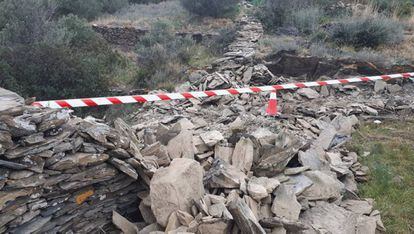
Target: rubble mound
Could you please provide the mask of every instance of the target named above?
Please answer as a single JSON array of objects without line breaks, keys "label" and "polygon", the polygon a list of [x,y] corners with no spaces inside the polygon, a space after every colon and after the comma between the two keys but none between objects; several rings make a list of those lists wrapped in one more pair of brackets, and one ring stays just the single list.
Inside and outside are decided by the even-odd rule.
[{"label": "rubble mound", "polygon": [[[399,115],[412,115],[414,111],[413,85],[406,82],[388,84],[379,81],[366,92],[363,86],[352,85],[324,87],[281,93],[280,110],[284,113],[276,117],[267,116],[265,110],[268,99],[266,94],[244,94],[232,97],[219,96],[181,101],[146,103],[129,119],[130,125],[120,119],[115,120],[112,127],[90,117],[83,119],[72,116],[69,110],[54,110],[24,106],[21,97],[0,89],[0,233],[80,233],[104,231],[115,231],[113,224],[124,233],[198,233],[202,234],[233,233],[380,233],[385,231],[379,211],[373,209],[373,200],[358,197],[357,182],[368,181],[369,170],[358,162],[358,155],[344,146],[361,119],[382,118]],[[189,89],[200,90],[245,86],[251,84],[270,84],[290,80],[274,76],[264,64],[254,64],[253,58],[257,41],[264,31],[259,22],[247,16],[240,19],[240,31],[225,56],[214,64],[215,72],[199,71],[191,75]]]}]

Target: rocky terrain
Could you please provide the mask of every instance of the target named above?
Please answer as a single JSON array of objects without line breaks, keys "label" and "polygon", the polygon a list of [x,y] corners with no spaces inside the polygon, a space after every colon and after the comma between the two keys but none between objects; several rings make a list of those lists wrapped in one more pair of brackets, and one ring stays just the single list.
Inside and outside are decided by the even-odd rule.
[{"label": "rocky terrain", "polygon": [[[280,92],[279,97],[281,114],[276,117],[267,116],[265,111],[268,98],[266,94],[232,96],[146,104],[128,119],[129,125],[118,118],[111,127],[94,118],[82,119],[71,115],[70,110],[51,110],[26,106],[21,98],[5,90],[0,90],[0,233],[83,233],[88,232],[165,233],[382,233],[386,231],[372,199],[359,197],[357,183],[369,180],[369,169],[358,162],[360,155],[346,149],[346,143],[361,119],[381,119],[409,115],[414,112],[413,85],[408,81],[395,81],[389,84],[379,81],[371,85],[351,85],[301,89],[296,92]],[[289,78],[274,75],[265,64],[258,64],[254,59],[257,42],[264,32],[261,24],[248,16],[240,18],[238,35],[222,58],[214,62],[208,71],[197,71],[191,74],[190,81],[177,87],[177,91],[204,90],[290,82]]]}]

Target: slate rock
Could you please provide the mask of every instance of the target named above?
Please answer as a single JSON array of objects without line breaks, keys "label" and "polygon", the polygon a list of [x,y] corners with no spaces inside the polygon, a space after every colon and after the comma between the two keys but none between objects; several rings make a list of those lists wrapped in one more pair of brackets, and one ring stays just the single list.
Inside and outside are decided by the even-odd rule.
[{"label": "slate rock", "polygon": [[159,224],[165,227],[167,224],[168,218],[173,211],[180,210],[190,213],[193,200],[201,199],[204,194],[203,179],[203,170],[199,163],[191,159],[182,158],[180,159],[174,159],[171,163],[169,167],[158,169],[151,180],[150,186],[151,208]]}]

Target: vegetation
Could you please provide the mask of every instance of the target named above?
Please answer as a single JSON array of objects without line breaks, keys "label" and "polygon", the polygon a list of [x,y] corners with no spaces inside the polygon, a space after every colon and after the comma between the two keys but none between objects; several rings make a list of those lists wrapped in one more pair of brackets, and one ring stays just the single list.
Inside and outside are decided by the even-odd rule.
[{"label": "vegetation", "polygon": [[334,25],[330,33],[330,40],[331,40],[339,45],[350,45],[359,48],[368,47],[372,48],[377,47],[380,45],[389,44],[395,44],[401,42],[403,38],[403,29],[401,24],[391,19],[381,16],[379,17],[350,17],[342,20]]},{"label": "vegetation", "polygon": [[102,95],[107,93],[113,78],[119,70],[124,69],[126,65],[125,59],[115,52],[88,26],[86,21],[72,15],[57,18],[53,17],[57,8],[56,3],[48,0],[5,0],[0,3],[0,16],[4,16],[0,20],[0,78],[0,86],[16,91],[25,96],[34,96],[40,99],[52,99]]},{"label": "vegetation", "polygon": [[364,155],[364,152],[371,152],[368,156],[362,158],[361,163],[369,167],[371,171],[371,177],[368,182],[360,186],[360,193],[362,197],[369,197],[375,199],[375,208],[380,210],[385,225],[387,229],[387,233],[412,233],[414,230],[414,169],[414,138],[412,133],[414,129],[414,122],[411,120],[403,121],[388,122],[378,125],[368,123],[363,125],[354,135],[350,145],[351,149],[356,150],[360,155]]},{"label": "vegetation", "polygon": [[157,22],[147,35],[142,38],[141,43],[138,44],[136,49],[139,59],[139,72],[135,78],[135,86],[139,87],[158,88],[172,90],[177,82],[183,82],[186,75],[186,69],[193,67],[203,67],[211,63],[217,54],[222,53],[223,47],[231,41],[235,34],[229,29],[223,29],[220,36],[213,42],[207,45],[198,44],[192,39],[188,37],[177,37],[172,29],[172,26],[165,22]]},{"label": "vegetation", "polygon": [[229,17],[234,16],[238,9],[238,4],[240,0],[181,0],[181,2],[186,9],[190,12],[197,15],[201,16],[222,17]]}]

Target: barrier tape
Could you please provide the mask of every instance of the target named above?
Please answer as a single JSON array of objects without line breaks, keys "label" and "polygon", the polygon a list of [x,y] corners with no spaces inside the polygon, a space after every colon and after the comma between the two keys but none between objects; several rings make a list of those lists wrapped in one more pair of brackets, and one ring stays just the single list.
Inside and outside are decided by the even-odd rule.
[{"label": "barrier tape", "polygon": [[[344,79],[320,81],[311,82],[295,83],[268,86],[252,87],[228,89],[203,91],[176,93],[167,93],[147,95],[119,96],[75,99],[57,100],[34,102],[32,105],[40,107],[59,108],[93,107],[97,106],[114,105],[120,104],[139,103],[176,100],[180,100],[198,98],[203,98],[215,96],[236,95],[247,93],[253,93],[270,92],[274,93],[274,100],[276,100],[276,114],[277,112],[277,108],[276,91],[285,90],[332,85],[336,85],[352,83],[365,82],[381,80],[387,81],[387,80],[400,78],[407,79],[414,77],[414,72],[412,73],[405,73],[389,75],[362,77]],[[271,114],[275,112],[274,103],[272,107]]]}]

